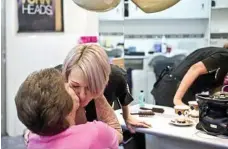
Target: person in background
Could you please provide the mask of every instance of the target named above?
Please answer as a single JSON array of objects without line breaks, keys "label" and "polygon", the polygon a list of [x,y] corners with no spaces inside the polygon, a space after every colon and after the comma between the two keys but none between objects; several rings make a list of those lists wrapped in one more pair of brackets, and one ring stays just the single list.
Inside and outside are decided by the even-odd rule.
[{"label": "person in background", "polygon": [[175,105],[179,105],[184,104],[181,99],[185,96],[184,95],[191,87],[197,89],[198,87],[198,91],[196,90],[192,92],[199,93],[203,91],[209,91],[214,89],[217,87],[222,85],[225,77],[228,71],[228,51],[226,45],[224,45],[224,48],[218,48],[212,47],[210,48],[206,48],[209,54],[208,56],[205,52],[205,56],[204,58],[202,54],[202,59],[198,62],[192,65],[184,76],[184,77],[181,82],[174,97],[173,101]]},{"label": "person in background", "polygon": [[195,94],[203,92],[212,90],[222,85],[225,77],[228,71],[228,50],[224,48],[216,47],[205,47],[207,48],[202,48],[195,51],[189,55],[183,60],[181,64],[162,75],[161,79],[155,83],[154,88],[152,92],[158,105],[169,106],[188,104],[188,101],[195,100]]},{"label": "person in background", "polygon": [[[99,149],[103,148],[118,149],[119,141],[122,135],[119,130],[116,126],[120,127],[116,118],[112,119],[112,123],[108,123],[108,125],[102,122],[95,121],[86,123],[81,125],[76,125],[78,119],[74,117],[76,117],[80,103],[79,99],[76,95],[74,91],[64,79],[61,73],[57,70],[53,68],[48,68],[40,71],[34,72],[27,77],[20,87],[15,98],[16,107],[18,116],[20,120],[31,132],[28,137],[29,140],[27,148],[30,149],[61,149],[65,148],[70,149]],[[109,113],[111,117],[115,117],[114,113]]]},{"label": "person in background", "polygon": [[[123,112],[123,117],[130,132],[135,133],[134,127],[150,127],[150,124],[139,120],[133,117],[130,113],[128,105],[134,100],[129,92],[126,76],[127,76],[125,71],[119,67],[114,65],[110,65],[107,55],[103,48],[95,44],[81,44],[72,49],[67,56],[65,60],[63,65],[59,65],[55,67],[62,72],[66,80],[70,85],[80,99],[80,107],[81,111],[87,111],[85,112],[81,112],[82,116],[86,114],[86,118],[88,121],[99,120],[103,117],[106,117],[111,123],[112,119],[109,115],[110,108],[114,101],[119,101],[121,105]],[[108,77],[109,77],[108,81],[104,90],[104,93],[99,90],[95,90],[94,88],[100,89],[103,83],[102,81],[106,75],[107,70],[111,72]]]}]

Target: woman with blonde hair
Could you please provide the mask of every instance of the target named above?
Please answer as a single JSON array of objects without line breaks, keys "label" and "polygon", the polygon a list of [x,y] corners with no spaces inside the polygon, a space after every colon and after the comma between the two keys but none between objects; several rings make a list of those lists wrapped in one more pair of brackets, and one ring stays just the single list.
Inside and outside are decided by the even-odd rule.
[{"label": "woman with blonde hair", "polygon": [[[109,64],[108,56],[103,48],[98,45],[94,44],[81,44],[72,49],[67,56],[62,67],[62,72],[67,82],[68,82],[79,98],[81,107],[80,108],[81,111],[79,117],[81,117],[82,121],[87,119],[88,121],[92,121],[96,119],[103,121],[107,123],[113,123],[114,116],[112,117],[113,110],[110,105],[112,105],[115,100],[119,101],[122,107],[123,113],[123,117],[129,130],[134,133],[133,127],[150,127],[150,125],[142,121],[137,120],[130,114],[128,106],[133,99],[129,92],[126,79],[126,72],[122,69],[117,66]],[[61,68],[61,65],[56,67]]]},{"label": "woman with blonde hair", "polygon": [[[65,80],[74,91],[79,98],[80,106],[77,111],[76,118],[76,124],[84,124],[88,121],[92,121],[96,120],[105,122],[105,123],[119,131],[119,142],[123,141],[122,140],[122,131],[114,112],[113,108],[111,106],[115,100],[119,101],[122,107],[123,113],[123,117],[125,121],[126,125],[130,132],[135,133],[134,127],[143,127],[147,128],[151,126],[151,125],[139,120],[135,118],[130,114],[128,106],[133,99],[130,93],[127,85],[126,72],[122,69],[117,66],[109,64],[108,56],[103,48],[98,45],[94,44],[80,44],[73,48],[68,54],[65,60],[63,65],[59,65],[55,67],[57,69],[61,71],[63,75]],[[25,134],[25,142],[29,141],[28,140],[28,130]]]},{"label": "woman with blonde hair", "polygon": [[[67,56],[64,62],[62,74],[63,74],[65,82],[71,87],[76,94],[79,99],[79,107],[77,110],[75,119],[76,121],[76,125],[82,124],[86,124],[87,120],[91,122],[95,120],[98,120],[103,122],[115,129],[117,132],[119,143],[121,143],[123,139],[121,127],[113,110],[107,101],[103,94],[105,88],[109,80],[109,76],[111,71],[110,65],[108,61],[108,58],[104,50],[97,45],[87,45],[83,44],[77,46],[70,51]],[[85,108],[93,98],[96,107],[95,111],[89,111]],[[28,139],[28,135],[31,131],[26,131],[24,136],[26,144],[29,140]],[[97,113],[97,119],[93,119],[88,117],[89,112],[92,116],[92,114]],[[59,65],[56,69],[61,68]]]}]

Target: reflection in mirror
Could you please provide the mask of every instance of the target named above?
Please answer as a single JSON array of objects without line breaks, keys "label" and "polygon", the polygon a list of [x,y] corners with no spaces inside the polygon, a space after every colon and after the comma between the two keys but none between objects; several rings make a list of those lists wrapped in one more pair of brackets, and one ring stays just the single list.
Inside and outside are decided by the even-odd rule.
[{"label": "reflection in mirror", "polygon": [[[192,0],[186,0],[176,1],[175,5],[165,10],[152,13],[146,13],[140,9],[144,8],[148,9],[145,11],[149,12],[148,5],[145,5],[146,1],[141,0],[125,0],[125,5],[128,13],[125,17],[124,24],[124,39],[125,53],[124,57],[126,70],[127,70],[129,79],[129,87],[134,98],[133,104],[139,104],[139,96],[142,89],[143,91],[146,103],[155,104],[156,101],[151,93],[155,83],[158,79],[162,71],[168,66],[176,66],[190,53],[199,48],[208,46],[210,37],[209,30],[210,24],[209,19],[210,15],[210,3],[208,0],[196,1],[192,4]],[[163,4],[167,0],[162,0]],[[151,2],[154,0],[149,0],[147,2]],[[136,5],[137,2],[142,2]],[[171,98],[166,100],[172,100]],[[155,10],[151,10],[151,12]]]},{"label": "reflection in mirror", "polygon": [[228,38],[227,22],[226,15],[228,11],[228,5],[216,0],[216,5],[212,7],[210,1],[206,0],[195,1],[193,4],[191,0],[182,0],[176,3],[174,6],[164,10],[152,13],[146,13],[137,7],[145,8],[147,6],[142,3],[136,5],[135,3],[140,2],[140,0],[121,0],[120,4],[115,8],[107,12],[99,13],[99,30],[100,36],[99,40],[101,45],[106,49],[110,59],[117,58],[122,58],[125,60],[114,61],[118,63],[123,63],[127,73],[129,89],[132,94],[134,99],[133,104],[139,104],[138,100],[141,90],[143,90],[145,101],[150,104],[155,104],[155,100],[151,92],[162,71],[169,65],[175,66],[179,64],[183,58],[192,52],[200,48],[210,46],[217,46],[222,47]]},{"label": "reflection in mirror", "polygon": [[122,67],[124,67],[122,63],[124,62],[120,59],[122,59],[124,55],[124,37],[123,33],[124,27],[124,3],[122,0],[119,5],[115,8],[107,12],[102,12],[98,13],[99,21],[99,43],[106,51],[110,59],[111,64],[112,63],[115,63]]},{"label": "reflection in mirror", "polygon": [[99,12],[105,12],[110,10],[116,7],[117,7],[117,6],[120,2],[120,0],[73,0],[75,4],[76,3],[79,6],[87,10]]},{"label": "reflection in mirror", "polygon": [[[124,27],[124,2],[125,1],[121,0],[120,4],[115,8],[107,12],[103,12],[97,13],[99,18],[99,44],[105,49],[107,54],[109,58],[110,63],[119,66],[120,68],[113,66],[111,68],[111,72],[112,72],[110,76],[108,85],[107,89],[105,93],[107,99],[111,100],[115,100],[112,104],[113,109],[118,109],[122,107],[120,106],[119,102],[115,99],[120,97],[115,94],[120,91],[118,89],[122,87],[116,86],[118,83],[122,75],[115,75],[119,72],[123,72],[121,68],[125,69],[124,60],[124,33],[123,35]],[[112,88],[112,93],[109,92],[110,88]],[[111,87],[109,86],[114,86],[116,87]]]},{"label": "reflection in mirror", "polygon": [[132,0],[141,10],[147,13],[152,13],[161,11],[169,8],[176,4],[176,3],[180,1],[181,0]]}]

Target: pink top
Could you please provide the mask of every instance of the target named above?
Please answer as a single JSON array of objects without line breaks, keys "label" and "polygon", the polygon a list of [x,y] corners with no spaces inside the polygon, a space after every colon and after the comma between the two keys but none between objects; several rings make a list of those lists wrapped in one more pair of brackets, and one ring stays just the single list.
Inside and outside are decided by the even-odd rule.
[{"label": "pink top", "polygon": [[31,134],[29,137],[28,149],[118,149],[118,139],[114,129],[110,127],[106,124],[102,122],[95,121],[93,122],[88,122],[85,124],[74,126],[72,126],[63,132],[54,136],[40,136],[35,134]]}]

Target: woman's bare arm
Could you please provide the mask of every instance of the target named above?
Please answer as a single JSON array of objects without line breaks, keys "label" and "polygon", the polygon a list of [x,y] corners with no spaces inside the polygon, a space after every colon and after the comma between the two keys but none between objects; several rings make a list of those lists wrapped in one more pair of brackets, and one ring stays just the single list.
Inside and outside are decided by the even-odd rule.
[{"label": "woman's bare arm", "polygon": [[185,75],[181,82],[179,87],[175,95],[173,100],[174,104],[174,105],[178,105],[185,104],[182,101],[182,99],[187,91],[193,83],[199,76],[207,73],[207,70],[205,66],[202,62],[199,62],[191,66],[187,73]]},{"label": "woman's bare arm", "polygon": [[123,139],[122,130],[117,118],[114,112],[114,111],[107,101],[104,95],[101,96],[96,99],[93,100],[95,100],[95,104],[98,120],[99,120],[105,123],[116,130],[117,135],[119,140],[119,143],[121,143]]}]

